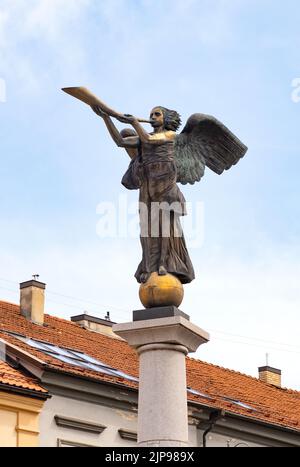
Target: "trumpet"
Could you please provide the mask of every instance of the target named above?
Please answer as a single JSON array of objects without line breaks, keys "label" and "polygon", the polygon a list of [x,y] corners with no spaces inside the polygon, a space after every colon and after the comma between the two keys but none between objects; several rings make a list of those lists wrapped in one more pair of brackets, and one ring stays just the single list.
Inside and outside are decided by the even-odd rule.
[{"label": "trumpet", "polygon": [[[86,104],[90,106],[99,106],[102,111],[106,114],[112,117],[119,118],[126,118],[125,115],[118,112],[111,108],[101,100],[85,87],[68,87],[66,88],[62,88],[62,91],[80,100]],[[142,123],[147,123],[151,124],[151,120],[143,118],[137,118],[138,121]]]}]

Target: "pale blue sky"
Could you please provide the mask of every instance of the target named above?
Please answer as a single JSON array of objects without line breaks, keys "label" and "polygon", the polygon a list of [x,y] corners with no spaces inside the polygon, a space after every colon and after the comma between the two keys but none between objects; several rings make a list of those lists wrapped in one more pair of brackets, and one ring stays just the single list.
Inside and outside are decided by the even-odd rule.
[{"label": "pale blue sky", "polygon": [[[212,341],[196,355],[217,364],[255,375],[257,366],[264,364],[264,353],[270,352],[270,364],[283,369],[283,384],[300,389],[300,379],[294,368],[299,358],[300,260],[299,235],[300,225],[299,190],[299,131],[300,105],[292,101],[292,80],[300,76],[300,4],[295,0],[168,0],[0,0],[0,78],[6,82],[6,103],[0,102],[1,134],[0,235],[0,298],[18,302],[18,283],[37,271],[48,285],[47,312],[66,318],[85,310],[102,317],[109,308],[115,321],[130,320],[130,310],[140,307],[133,275],[141,253],[138,239],[101,239],[96,235],[97,205],[104,201],[117,203],[119,196],[126,191],[119,183],[128,163],[128,155],[113,145],[101,121],[88,108],[60,91],[63,86],[85,85],[117,110],[146,117],[153,106],[158,104],[178,110],[184,121],[194,112],[203,112],[219,118],[249,146],[249,153],[238,165],[220,177],[208,170],[201,184],[182,188],[188,201],[203,203],[205,211],[203,223],[204,241],[201,247],[189,249],[198,276],[193,284],[185,287],[186,295],[182,308],[197,325],[212,331]],[[137,193],[128,193],[130,201],[137,200]],[[240,335],[253,338],[246,342]]]}]

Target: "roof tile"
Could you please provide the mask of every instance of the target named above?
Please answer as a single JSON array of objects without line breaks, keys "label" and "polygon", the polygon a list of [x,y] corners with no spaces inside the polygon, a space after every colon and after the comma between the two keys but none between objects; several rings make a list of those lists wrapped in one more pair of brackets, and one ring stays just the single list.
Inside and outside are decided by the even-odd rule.
[{"label": "roof tile", "polygon": [[25,389],[36,392],[43,393],[47,393],[48,391],[40,386],[37,380],[24,374],[20,371],[14,368],[7,363],[0,360],[0,384],[6,386]]}]

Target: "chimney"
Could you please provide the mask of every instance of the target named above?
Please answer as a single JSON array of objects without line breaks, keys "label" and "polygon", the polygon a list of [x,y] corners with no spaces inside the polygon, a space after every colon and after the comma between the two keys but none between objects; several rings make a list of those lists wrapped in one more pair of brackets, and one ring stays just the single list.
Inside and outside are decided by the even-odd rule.
[{"label": "chimney", "polygon": [[20,306],[21,314],[28,320],[36,324],[40,325],[44,325],[44,310],[45,292],[46,284],[45,284],[34,279],[26,282],[20,283]]},{"label": "chimney", "polygon": [[259,374],[259,380],[266,383],[271,384],[280,388],[281,386],[281,370],[266,365],[258,368]]},{"label": "chimney", "polygon": [[92,331],[102,334],[104,334],[117,339],[121,338],[115,334],[112,330],[112,326],[117,323],[111,321],[109,312],[108,312],[104,319],[92,316],[85,313],[80,315],[72,316],[71,321],[77,324],[83,328]]}]

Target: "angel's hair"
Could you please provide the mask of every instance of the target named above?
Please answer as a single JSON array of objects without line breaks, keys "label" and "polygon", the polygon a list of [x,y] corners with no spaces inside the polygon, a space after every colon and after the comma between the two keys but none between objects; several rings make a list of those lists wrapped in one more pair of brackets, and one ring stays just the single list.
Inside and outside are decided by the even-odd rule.
[{"label": "angel's hair", "polygon": [[177,131],[181,124],[181,119],[179,113],[173,110],[168,109],[162,106],[158,106],[162,111],[163,112],[164,120],[164,126],[166,130]]}]

